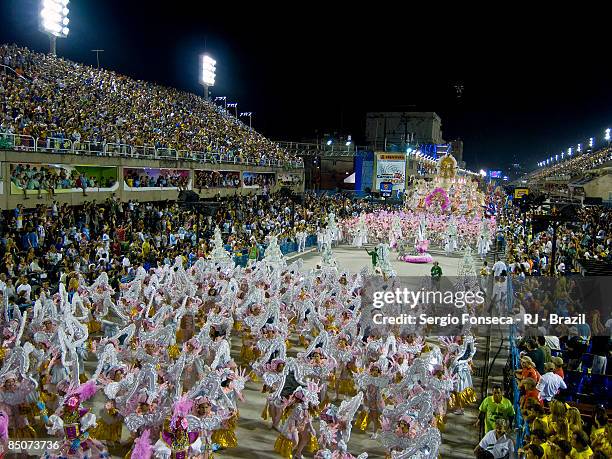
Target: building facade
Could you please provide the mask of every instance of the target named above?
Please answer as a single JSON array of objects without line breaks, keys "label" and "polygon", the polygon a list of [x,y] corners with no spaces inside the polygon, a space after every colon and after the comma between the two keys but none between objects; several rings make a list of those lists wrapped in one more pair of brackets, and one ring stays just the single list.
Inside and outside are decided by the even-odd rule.
[{"label": "building facade", "polygon": [[366,143],[375,150],[382,151],[389,151],[402,149],[409,144],[431,144],[436,145],[444,143],[442,135],[442,120],[435,112],[371,112],[366,114]]}]

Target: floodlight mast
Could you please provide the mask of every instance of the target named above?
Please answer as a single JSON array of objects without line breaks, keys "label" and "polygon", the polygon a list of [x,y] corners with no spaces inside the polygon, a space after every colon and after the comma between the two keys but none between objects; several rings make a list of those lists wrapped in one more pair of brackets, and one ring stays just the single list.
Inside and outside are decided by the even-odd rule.
[{"label": "floodlight mast", "polygon": [[209,100],[209,87],[214,86],[216,74],[216,60],[209,55],[205,54],[201,56],[201,82],[204,88],[204,96],[206,100]]},{"label": "floodlight mast", "polygon": [[40,19],[40,30],[49,36],[50,42],[50,54],[56,56],[56,42],[57,38],[66,38],[70,32],[68,27],[69,21],[68,15],[69,11],[68,6],[69,0],[41,0]]}]

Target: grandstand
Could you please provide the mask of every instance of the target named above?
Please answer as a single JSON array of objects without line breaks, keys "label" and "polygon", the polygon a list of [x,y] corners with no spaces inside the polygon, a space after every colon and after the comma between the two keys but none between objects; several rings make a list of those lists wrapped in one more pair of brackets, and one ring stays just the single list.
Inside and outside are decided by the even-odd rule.
[{"label": "grandstand", "polygon": [[298,165],[302,162],[295,156],[250,128],[224,110],[196,95],[138,80],[104,69],[98,69],[53,56],[33,52],[25,48],[5,44],[0,47],[0,99],[2,118],[0,123],[1,147],[30,151],[54,151],[132,156],[181,158],[198,160],[215,158],[234,163],[264,165]]},{"label": "grandstand", "polygon": [[576,155],[551,165],[540,168],[526,175],[521,180],[529,184],[531,188],[547,192],[552,196],[571,199],[576,198],[581,201],[585,198],[599,198],[605,202],[612,202],[612,196],[610,192],[612,188],[610,172],[612,164],[612,149],[608,146],[599,150]]}]

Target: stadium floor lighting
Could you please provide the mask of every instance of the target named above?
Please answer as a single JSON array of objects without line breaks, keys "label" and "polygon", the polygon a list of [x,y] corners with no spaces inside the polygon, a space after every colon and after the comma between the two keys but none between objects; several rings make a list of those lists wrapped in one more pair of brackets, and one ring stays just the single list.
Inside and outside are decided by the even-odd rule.
[{"label": "stadium floor lighting", "polygon": [[209,87],[214,86],[215,82],[216,74],[216,60],[206,53],[201,56],[201,82],[204,87],[205,98],[208,100],[209,98]]},{"label": "stadium floor lighting", "polygon": [[48,35],[50,39],[50,53],[56,56],[56,38],[66,38],[70,31],[68,26],[70,21],[68,8],[69,0],[42,0],[40,12],[40,30]]}]

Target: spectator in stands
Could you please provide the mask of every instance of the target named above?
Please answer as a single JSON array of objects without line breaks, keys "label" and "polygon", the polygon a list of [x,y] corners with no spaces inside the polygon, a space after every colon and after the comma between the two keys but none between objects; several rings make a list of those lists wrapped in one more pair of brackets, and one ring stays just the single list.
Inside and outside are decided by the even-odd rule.
[{"label": "spectator in stands", "polygon": [[541,374],[544,372],[544,368],[545,358],[543,350],[538,346],[537,342],[533,339],[527,339],[526,346],[527,350],[526,354],[531,360],[533,362],[538,373]]},{"label": "spectator in stands", "polygon": [[563,360],[561,357],[556,356],[551,358],[551,362],[555,365],[555,369],[554,372],[562,378],[564,379]]},{"label": "spectator in stands", "polygon": [[546,457],[544,451],[541,446],[534,444],[528,444],[523,450],[519,450],[519,454],[524,453],[524,459],[538,459]]},{"label": "spectator in stands", "polygon": [[593,424],[590,436],[590,441],[593,448],[602,452],[605,453],[608,458],[612,457],[612,427],[609,423],[607,412],[604,406],[601,405],[596,407],[593,419]]},{"label": "spectator in stands", "polygon": [[593,356],[593,363],[591,371],[594,374],[606,374],[607,365],[607,361],[610,356],[610,339],[609,335],[599,335],[597,336],[592,336],[591,341],[591,347],[590,351]]},{"label": "spectator in stands", "polygon": [[502,418],[498,418],[495,422],[495,426],[493,430],[488,431],[474,450],[474,452],[477,458],[488,459],[508,459],[514,456],[514,444],[511,438],[506,434],[508,423],[506,419]]},{"label": "spectator in stands", "polygon": [[516,371],[515,374],[519,381],[519,385],[523,386],[522,385],[523,381],[529,378],[533,380],[536,384],[540,381],[540,376],[539,372],[535,368],[535,364],[532,359],[528,356],[525,355],[520,358],[521,369]]},{"label": "spectator in stands", "polygon": [[538,336],[537,339],[538,346],[542,351],[544,355],[544,363],[552,362],[551,361],[551,348],[547,345],[545,336]]},{"label": "spectator in stands", "polygon": [[529,377],[522,380],[522,386],[524,389],[524,395],[522,395],[520,399],[520,403],[521,411],[525,411],[529,405],[531,400],[541,403],[539,390],[536,389],[536,381],[532,378]]},{"label": "spectator in stands", "polygon": [[489,432],[495,428],[495,421],[498,419],[504,419],[508,421],[508,425],[510,425],[515,413],[512,402],[503,396],[501,386],[495,385],[492,390],[492,394],[483,400],[479,408],[479,417],[475,424],[477,425],[484,422],[485,432]]},{"label": "spectator in stands", "polygon": [[550,402],[557,394],[562,389],[567,389],[567,386],[562,378],[554,372],[556,366],[552,363],[545,363],[545,373],[541,377],[536,387],[540,394],[541,399],[545,402]]},{"label": "spectator in stands", "polygon": [[572,443],[571,459],[589,459],[593,456],[593,452],[589,445],[589,438],[587,434],[583,431],[579,431],[572,434]]}]

